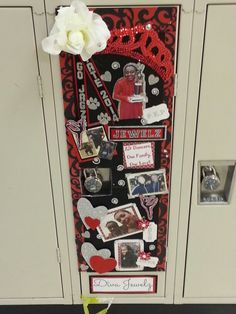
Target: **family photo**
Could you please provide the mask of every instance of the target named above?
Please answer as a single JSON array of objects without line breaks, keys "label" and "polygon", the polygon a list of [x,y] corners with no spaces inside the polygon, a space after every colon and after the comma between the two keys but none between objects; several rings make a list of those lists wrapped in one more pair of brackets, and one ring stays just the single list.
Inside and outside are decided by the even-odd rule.
[{"label": "family photo", "polygon": [[119,240],[115,241],[114,245],[115,247],[115,258],[117,262],[116,270],[121,271],[134,271],[143,270],[143,267],[136,264],[137,261],[139,256],[139,253],[144,250],[144,244],[143,240],[138,240],[134,239],[136,240]]},{"label": "family photo", "polygon": [[103,241],[105,242],[124,237],[134,234],[142,232],[138,227],[138,221],[142,218],[136,205],[137,204],[128,204],[123,206],[117,207],[113,209],[108,210],[107,214],[101,221],[100,225],[97,229],[98,233],[100,234]]},{"label": "family photo", "polygon": [[129,197],[132,198],[136,197],[140,195],[150,195],[163,194],[168,193],[166,179],[165,169],[161,169],[159,170],[151,171],[147,172],[135,173],[126,174],[126,177],[128,185],[129,193]]}]

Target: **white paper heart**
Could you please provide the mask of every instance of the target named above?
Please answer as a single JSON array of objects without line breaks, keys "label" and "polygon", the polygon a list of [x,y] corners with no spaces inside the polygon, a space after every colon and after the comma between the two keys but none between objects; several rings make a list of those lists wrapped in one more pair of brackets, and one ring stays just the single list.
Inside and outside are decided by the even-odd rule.
[{"label": "white paper heart", "polygon": [[101,75],[101,79],[104,81],[111,82],[112,78],[111,73],[108,71],[105,72],[105,73]]},{"label": "white paper heart", "polygon": [[86,242],[82,244],[81,249],[81,253],[83,257],[87,264],[91,267],[90,264],[90,258],[93,256],[99,256],[104,258],[105,259],[109,258],[111,255],[111,253],[109,249],[102,249],[98,250],[94,247],[92,243]]},{"label": "white paper heart", "polygon": [[80,235],[82,235],[82,237],[86,238],[90,238],[90,232],[88,231],[86,231]]},{"label": "white paper heart", "polygon": [[106,216],[108,209],[104,206],[93,207],[89,200],[85,198],[80,198],[77,204],[77,209],[81,219],[87,229],[91,229],[90,228],[85,222],[85,217],[90,217],[94,219],[98,219],[101,221],[102,218]]},{"label": "white paper heart", "polygon": [[152,74],[150,74],[148,78],[148,81],[149,85],[153,85],[159,82],[159,77],[155,76]]}]

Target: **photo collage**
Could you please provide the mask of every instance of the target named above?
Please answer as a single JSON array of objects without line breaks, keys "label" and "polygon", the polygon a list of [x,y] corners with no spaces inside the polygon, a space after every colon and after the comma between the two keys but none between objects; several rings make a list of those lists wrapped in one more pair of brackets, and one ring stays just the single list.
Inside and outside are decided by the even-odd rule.
[{"label": "photo collage", "polygon": [[[80,56],[72,56],[65,54],[61,56],[62,77],[66,125],[76,125],[77,128],[66,127],[71,183],[79,270],[98,273],[125,272],[165,271],[166,265],[167,220],[168,214],[172,147],[173,83],[166,84],[173,74],[174,52],[158,37],[159,21],[153,17],[153,29],[149,30],[139,20],[143,8],[134,8],[137,27],[130,28],[125,36],[124,31],[114,29],[111,33],[110,45],[102,52],[96,54],[89,60],[83,61]],[[165,57],[165,62],[160,58],[158,63],[155,58],[143,58],[138,47],[134,46],[134,51],[127,55],[127,50],[124,49],[126,36],[134,37],[137,42],[145,38],[147,31]],[[66,98],[68,76],[74,83],[74,99]],[[111,19],[122,19],[121,9]],[[149,13],[156,17],[156,8],[150,8]],[[102,8],[98,11],[103,17],[108,11]],[[123,38],[119,43],[116,38]],[[67,64],[73,64],[72,68]]]}]

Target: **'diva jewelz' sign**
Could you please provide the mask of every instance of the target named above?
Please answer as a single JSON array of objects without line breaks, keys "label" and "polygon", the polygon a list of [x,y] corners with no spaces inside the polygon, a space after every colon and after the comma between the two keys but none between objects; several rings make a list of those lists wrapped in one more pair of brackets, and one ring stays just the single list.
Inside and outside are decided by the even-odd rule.
[{"label": "'diva jewelz' sign", "polygon": [[[170,177],[170,163],[172,152],[172,141],[174,76],[176,40],[177,7],[153,7],[98,8],[94,11],[101,16],[109,28],[111,36],[105,49],[84,62],[79,55],[61,53],[60,58],[69,162],[75,226],[75,234],[78,253],[78,270],[91,272],[95,275],[111,272],[127,272],[125,277],[106,279],[114,291],[125,290],[125,284],[129,283],[131,291],[150,292],[155,291],[153,277],[147,278],[145,271],[165,271],[166,261],[167,216],[169,203]],[[107,291],[108,286],[103,287],[104,281],[95,277],[91,281],[94,285],[90,291]],[[145,276],[134,279],[128,272],[142,271]]]}]

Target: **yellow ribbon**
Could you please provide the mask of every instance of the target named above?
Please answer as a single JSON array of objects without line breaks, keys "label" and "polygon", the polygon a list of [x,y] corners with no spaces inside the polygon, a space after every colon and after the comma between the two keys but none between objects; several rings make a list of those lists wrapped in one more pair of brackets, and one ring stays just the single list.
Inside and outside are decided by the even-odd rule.
[{"label": "yellow ribbon", "polygon": [[84,314],[89,314],[88,304],[100,304],[102,302],[107,302],[108,300],[108,306],[104,309],[96,313],[99,314],[107,314],[107,312],[112,303],[113,299],[98,298],[92,297],[87,297],[83,296],[81,297],[83,304],[83,306]]}]

